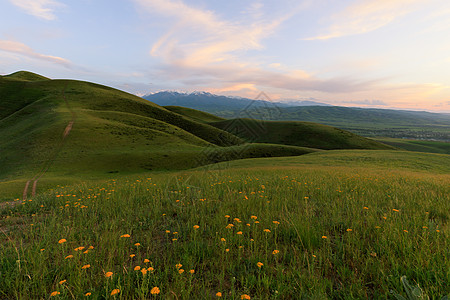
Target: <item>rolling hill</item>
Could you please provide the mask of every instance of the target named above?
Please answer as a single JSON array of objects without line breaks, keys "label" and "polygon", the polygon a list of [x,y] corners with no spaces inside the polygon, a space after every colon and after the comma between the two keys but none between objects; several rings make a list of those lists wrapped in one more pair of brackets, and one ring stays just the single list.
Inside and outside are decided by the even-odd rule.
[{"label": "rolling hill", "polygon": [[443,114],[418,111],[413,111],[348,107],[344,107],[325,105],[321,103],[308,101],[283,103],[213,95],[209,93],[198,93],[187,94],[172,92],[161,92],[155,94],[144,96],[144,98],[164,106],[179,106],[197,109],[228,119],[235,118],[248,118],[271,121],[305,121],[323,124],[341,128],[363,136],[372,137],[385,137],[419,139],[450,141],[450,114]]},{"label": "rolling hill", "polygon": [[253,151],[243,150],[245,142],[240,138],[197,119],[193,116],[187,117],[171,111],[136,96],[111,88],[87,82],[71,80],[53,80],[28,72],[19,72],[6,76],[0,77],[0,150],[1,179],[21,177],[28,177],[45,169],[66,175],[116,172],[135,172],[149,170],[182,169],[210,163],[204,154],[223,157],[219,161],[240,157],[232,150],[246,157],[290,155],[298,155],[306,152],[303,148],[272,146],[263,144],[252,146]]},{"label": "rolling hill", "polygon": [[384,145],[332,127],[312,123],[290,122],[267,122],[241,119],[227,120],[204,112],[182,107],[163,107],[136,96],[106,86],[75,80],[53,80],[37,74],[22,71],[0,77],[0,180],[3,189],[8,182],[21,187],[26,180],[38,180],[44,175],[53,184],[66,178],[101,178],[119,173],[123,175],[149,171],[185,169],[213,163],[244,158],[294,156],[330,149],[393,149]]}]

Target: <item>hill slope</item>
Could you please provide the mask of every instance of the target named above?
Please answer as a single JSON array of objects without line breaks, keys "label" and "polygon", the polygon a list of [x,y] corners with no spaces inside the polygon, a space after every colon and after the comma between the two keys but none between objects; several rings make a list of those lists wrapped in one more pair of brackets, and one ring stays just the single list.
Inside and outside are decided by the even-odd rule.
[{"label": "hill slope", "polygon": [[238,136],[249,142],[281,144],[329,150],[336,149],[363,149],[382,150],[393,149],[395,148],[366,138],[364,138],[350,132],[346,131],[330,126],[307,122],[283,121],[264,121],[249,119],[234,119],[221,121],[211,123],[213,126],[225,130]]}]

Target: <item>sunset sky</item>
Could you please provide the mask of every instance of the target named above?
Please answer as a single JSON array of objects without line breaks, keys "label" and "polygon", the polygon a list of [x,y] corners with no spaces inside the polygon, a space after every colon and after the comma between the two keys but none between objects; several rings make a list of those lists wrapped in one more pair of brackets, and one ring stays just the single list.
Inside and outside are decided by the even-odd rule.
[{"label": "sunset sky", "polygon": [[450,0],[238,0],[75,0],[0,0],[0,74],[4,75],[20,70],[27,70],[52,78],[67,78],[91,81],[115,87],[139,95],[165,90],[174,90],[183,92],[200,91],[253,98],[262,90],[274,100],[313,100],[334,105],[421,110],[450,113]]}]

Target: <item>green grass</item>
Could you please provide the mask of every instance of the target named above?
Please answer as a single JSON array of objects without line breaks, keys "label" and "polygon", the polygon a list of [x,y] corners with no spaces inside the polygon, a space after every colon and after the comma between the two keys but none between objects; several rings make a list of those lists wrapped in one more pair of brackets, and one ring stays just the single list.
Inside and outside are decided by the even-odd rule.
[{"label": "green grass", "polygon": [[[59,292],[59,298],[83,298],[87,292],[94,299],[151,299],[150,291],[154,286],[160,289],[159,297],[173,299],[212,299],[220,291],[223,299],[240,299],[245,293],[253,299],[388,299],[390,289],[402,293],[401,276],[406,275],[410,282],[416,282],[433,299],[439,299],[449,292],[450,273],[449,248],[450,175],[448,169],[443,169],[437,164],[448,165],[448,156],[394,151],[383,157],[383,151],[347,151],[317,152],[300,157],[241,160],[190,171],[151,174],[58,188],[12,208],[1,210],[0,271],[0,298],[36,299],[49,297],[52,292]],[[426,171],[417,165],[407,168],[406,163],[421,160],[428,165]],[[121,291],[115,296],[109,296],[114,288]],[[141,269],[153,267],[145,276]],[[105,272],[114,272],[110,278],[105,277]]]},{"label": "green grass", "polygon": [[399,148],[410,151],[421,152],[437,153],[446,154],[450,154],[450,142],[431,141],[419,140],[398,139],[392,138],[374,138],[376,141]]},{"label": "green grass", "polygon": [[189,108],[177,106],[164,106],[166,109],[171,111],[188,117],[194,120],[201,122],[207,123],[225,120],[226,119],[205,112]]},{"label": "green grass", "polygon": [[393,147],[383,144],[334,127],[308,122],[286,121],[264,121],[249,119],[233,119],[209,123],[218,128],[225,130],[238,136],[249,142],[268,143],[272,143],[323,149],[327,150],[336,149],[395,149]]}]

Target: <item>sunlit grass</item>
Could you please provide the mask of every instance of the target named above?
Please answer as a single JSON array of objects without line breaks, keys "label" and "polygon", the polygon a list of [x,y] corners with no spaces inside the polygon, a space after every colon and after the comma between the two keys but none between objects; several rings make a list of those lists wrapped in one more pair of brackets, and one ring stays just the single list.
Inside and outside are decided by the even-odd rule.
[{"label": "sunlit grass", "polygon": [[36,299],[41,298],[102,298],[145,299],[153,297],[187,299],[298,299],[303,297],[330,298],[388,298],[390,290],[402,291],[400,277],[406,275],[411,282],[417,282],[430,297],[436,298],[448,293],[450,279],[449,238],[450,185],[449,176],[408,171],[382,172],[360,168],[299,166],[290,168],[233,169],[213,172],[199,171],[139,178],[113,180],[94,186],[88,184],[74,187],[63,187],[2,212],[0,253],[0,298]]}]

